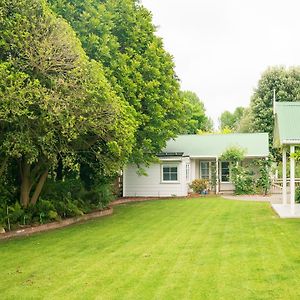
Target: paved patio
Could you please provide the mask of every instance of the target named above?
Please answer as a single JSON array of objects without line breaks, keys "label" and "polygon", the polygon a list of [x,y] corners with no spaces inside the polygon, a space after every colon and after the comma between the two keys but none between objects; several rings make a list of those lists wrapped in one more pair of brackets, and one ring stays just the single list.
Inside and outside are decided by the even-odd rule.
[{"label": "paved patio", "polygon": [[[300,218],[300,204],[295,204],[295,207],[294,214],[291,209],[290,204],[286,205],[282,204],[282,195],[280,194],[271,194],[266,196],[262,195],[223,195],[221,196],[225,199],[235,200],[246,201],[269,202],[274,211],[275,211],[280,218]],[[288,194],[288,200],[290,197]]]},{"label": "paved patio", "polygon": [[279,216],[281,218],[300,218],[300,204],[295,204],[294,212],[292,212],[291,207],[288,203],[287,205],[281,204],[271,204],[271,205],[274,210]]}]

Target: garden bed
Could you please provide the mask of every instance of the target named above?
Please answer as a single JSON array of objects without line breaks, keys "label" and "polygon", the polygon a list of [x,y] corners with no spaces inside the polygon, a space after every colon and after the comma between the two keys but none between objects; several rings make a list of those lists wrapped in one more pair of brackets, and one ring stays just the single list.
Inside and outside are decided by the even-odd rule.
[{"label": "garden bed", "polygon": [[22,236],[26,236],[30,235],[34,233],[42,232],[55,229],[60,228],[67,226],[96,218],[105,216],[110,215],[113,213],[113,208],[111,207],[104,210],[94,212],[80,216],[78,216],[71,218],[66,219],[59,221],[30,227],[7,232],[0,234],[0,240],[8,239],[14,237]]}]

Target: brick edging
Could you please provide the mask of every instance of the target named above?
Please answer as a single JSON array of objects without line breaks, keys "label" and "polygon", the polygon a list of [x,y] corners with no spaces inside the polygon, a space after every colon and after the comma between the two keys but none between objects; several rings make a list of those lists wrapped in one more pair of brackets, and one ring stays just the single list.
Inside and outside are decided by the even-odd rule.
[{"label": "brick edging", "polygon": [[81,216],[70,218],[60,221],[50,223],[41,225],[35,227],[31,227],[14,231],[7,232],[2,234],[0,234],[0,240],[3,240],[8,239],[14,237],[27,236],[35,233],[48,231],[51,230],[68,226],[73,224],[82,222],[83,221],[89,220],[100,217],[111,215],[113,213],[113,209],[114,208],[110,207],[107,209],[103,210],[94,212]]}]

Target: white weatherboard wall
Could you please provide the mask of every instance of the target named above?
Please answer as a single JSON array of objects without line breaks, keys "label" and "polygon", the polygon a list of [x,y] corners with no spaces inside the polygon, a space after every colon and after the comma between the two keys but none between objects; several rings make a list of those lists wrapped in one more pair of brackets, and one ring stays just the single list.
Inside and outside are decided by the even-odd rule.
[{"label": "white weatherboard wall", "polygon": [[[137,167],[134,165],[128,165],[124,168],[123,179],[123,197],[148,197],[146,196],[156,197],[186,196],[188,192],[188,184],[186,180],[186,164],[190,162],[188,158],[181,158],[177,160],[163,160],[159,163],[153,164],[148,167],[149,168],[143,167],[145,170],[148,176],[140,175],[137,174]],[[174,183],[170,183],[162,182],[162,166],[164,163],[169,164],[178,164],[178,182]]]}]

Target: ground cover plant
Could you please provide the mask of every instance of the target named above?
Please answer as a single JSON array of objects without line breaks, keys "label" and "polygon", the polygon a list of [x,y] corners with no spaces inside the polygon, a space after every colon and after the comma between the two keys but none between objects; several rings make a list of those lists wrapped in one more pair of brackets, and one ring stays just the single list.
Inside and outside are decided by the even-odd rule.
[{"label": "ground cover plant", "polygon": [[267,203],[232,201],[219,198],[208,197],[188,200],[155,201],[140,203],[133,203],[116,207],[114,215],[74,226],[30,237],[0,243],[0,294],[3,299],[161,299],[299,299],[300,291],[297,287],[300,274],[299,250],[300,246],[300,220],[283,220],[278,218]]}]

